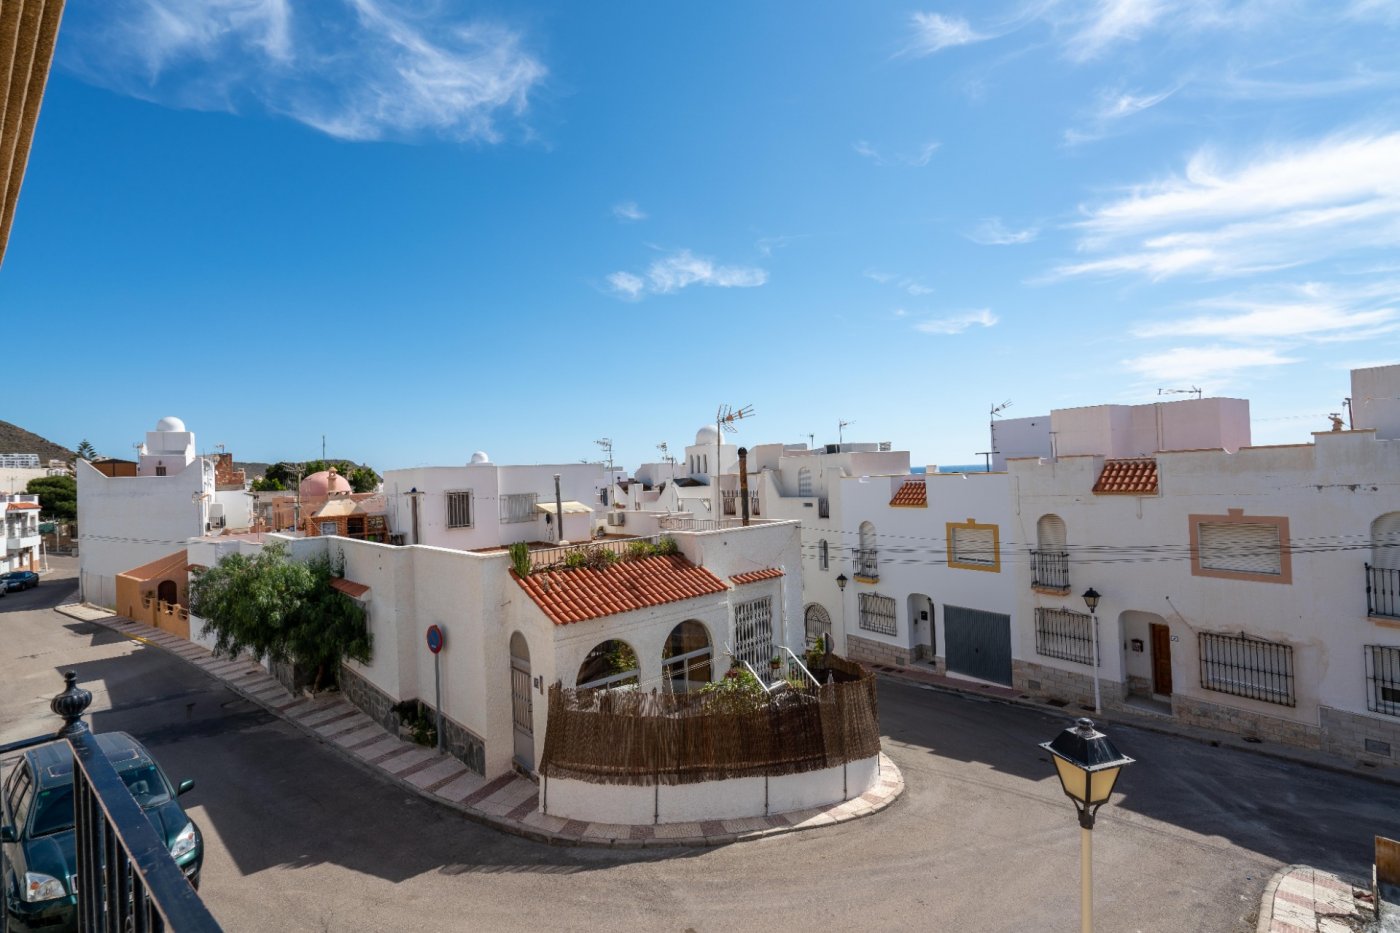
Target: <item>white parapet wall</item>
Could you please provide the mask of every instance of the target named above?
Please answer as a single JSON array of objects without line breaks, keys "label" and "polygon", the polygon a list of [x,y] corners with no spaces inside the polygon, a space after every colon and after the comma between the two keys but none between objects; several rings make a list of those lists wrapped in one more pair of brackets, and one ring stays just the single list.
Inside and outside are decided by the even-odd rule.
[{"label": "white parapet wall", "polygon": [[748,777],[675,785],[598,784],[575,779],[545,778],[540,807],[547,815],[599,823],[639,825],[757,817],[829,805],[860,796],[877,785],[880,775],[879,755],[835,767],[801,773],[767,777]]}]

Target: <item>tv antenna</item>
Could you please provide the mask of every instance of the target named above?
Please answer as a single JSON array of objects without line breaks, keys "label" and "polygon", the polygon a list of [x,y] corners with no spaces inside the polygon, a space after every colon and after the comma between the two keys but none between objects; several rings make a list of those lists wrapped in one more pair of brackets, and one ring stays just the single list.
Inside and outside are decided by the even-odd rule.
[{"label": "tv antenna", "polygon": [[844,428],[852,425],[856,422],[853,420],[838,420],[838,446],[844,442]]},{"label": "tv antenna", "polygon": [[663,462],[670,463],[675,463],[675,458],[669,454],[669,448],[668,443],[663,441],[657,444],[656,448],[661,454]]},{"label": "tv antenna", "polygon": [[1185,389],[1178,389],[1160,388],[1156,391],[1158,396],[1167,395],[1181,395],[1194,394],[1197,400],[1200,400],[1202,396],[1202,389],[1195,386]]},{"label": "tv antenna", "polygon": [[807,436],[809,440],[809,449],[815,449],[815,433],[810,433],[804,436]]},{"label": "tv antenna", "polygon": [[735,422],[755,415],[752,405],[743,406],[737,410],[728,405],[721,405],[717,411],[716,426],[716,456],[715,469],[711,475],[713,488],[712,513],[717,519],[721,517],[720,485],[719,477],[722,472],[721,458],[723,434],[737,432]]},{"label": "tv antenna", "polygon": [[1000,416],[1003,411],[1012,406],[1012,400],[1007,400],[999,405],[994,405],[990,410],[990,418],[995,419]]},{"label": "tv antenna", "polygon": [[603,450],[607,457],[608,467],[608,482],[611,484],[613,480],[613,442],[611,438],[605,437],[594,441],[595,444]]}]

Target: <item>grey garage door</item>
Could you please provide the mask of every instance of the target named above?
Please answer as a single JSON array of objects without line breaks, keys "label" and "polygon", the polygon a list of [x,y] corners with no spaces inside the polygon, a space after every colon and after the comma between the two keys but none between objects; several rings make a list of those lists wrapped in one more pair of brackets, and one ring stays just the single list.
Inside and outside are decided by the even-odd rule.
[{"label": "grey garage door", "polygon": [[1010,619],[1008,615],[949,605],[944,606],[944,634],[946,646],[946,661],[949,671],[981,679],[1010,685],[1012,681]]}]

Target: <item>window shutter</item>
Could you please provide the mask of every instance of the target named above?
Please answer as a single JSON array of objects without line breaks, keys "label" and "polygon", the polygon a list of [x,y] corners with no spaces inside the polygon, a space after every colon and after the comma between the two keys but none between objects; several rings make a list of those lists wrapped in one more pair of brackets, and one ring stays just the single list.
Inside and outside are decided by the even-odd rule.
[{"label": "window shutter", "polygon": [[1067,539],[1065,525],[1062,519],[1054,515],[1045,515],[1039,520],[1037,530],[1037,546],[1040,551],[1065,552]]},{"label": "window shutter", "polygon": [[1372,524],[1372,566],[1380,568],[1400,571],[1400,511],[1381,516]]},{"label": "window shutter", "polygon": [[1281,575],[1281,546],[1278,527],[1271,524],[1233,523],[1200,523],[1199,528],[1199,564],[1201,568],[1233,572]]},{"label": "window shutter", "polygon": [[953,531],[954,562],[967,563],[992,564],[996,562],[996,550],[994,533],[991,527],[983,528],[955,527]]}]

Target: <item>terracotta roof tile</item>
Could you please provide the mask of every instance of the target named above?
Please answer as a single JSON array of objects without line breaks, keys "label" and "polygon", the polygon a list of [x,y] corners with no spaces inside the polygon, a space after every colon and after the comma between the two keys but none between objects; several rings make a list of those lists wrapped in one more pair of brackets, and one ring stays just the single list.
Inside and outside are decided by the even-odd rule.
[{"label": "terracotta roof tile", "polygon": [[358,598],[362,596],[370,590],[370,586],[343,578],[336,578],[331,581],[331,587],[353,598]]},{"label": "terracotta roof tile", "polygon": [[927,508],[927,488],[924,480],[911,480],[904,482],[889,503],[891,507]]},{"label": "terracotta roof tile", "polygon": [[21,502],[14,503],[9,503],[7,507],[7,511],[32,510],[40,509],[39,503]]},{"label": "terracotta roof tile", "polygon": [[784,576],[784,570],[777,568],[768,568],[760,570],[742,573],[730,577],[731,582],[736,585],[740,585],[778,578]]},{"label": "terracotta roof tile", "polygon": [[522,578],[510,571],[516,582],[554,623],[560,625],[627,612],[698,597],[726,592],[727,588],[711,571],[695,566],[678,554],[620,561],[604,569],[580,568],[557,568]]},{"label": "terracotta roof tile", "polygon": [[1106,460],[1102,471],[1092,491],[1096,494],[1130,494],[1135,495],[1154,494],[1158,493],[1158,476],[1156,459],[1150,458],[1144,459],[1128,459]]}]

